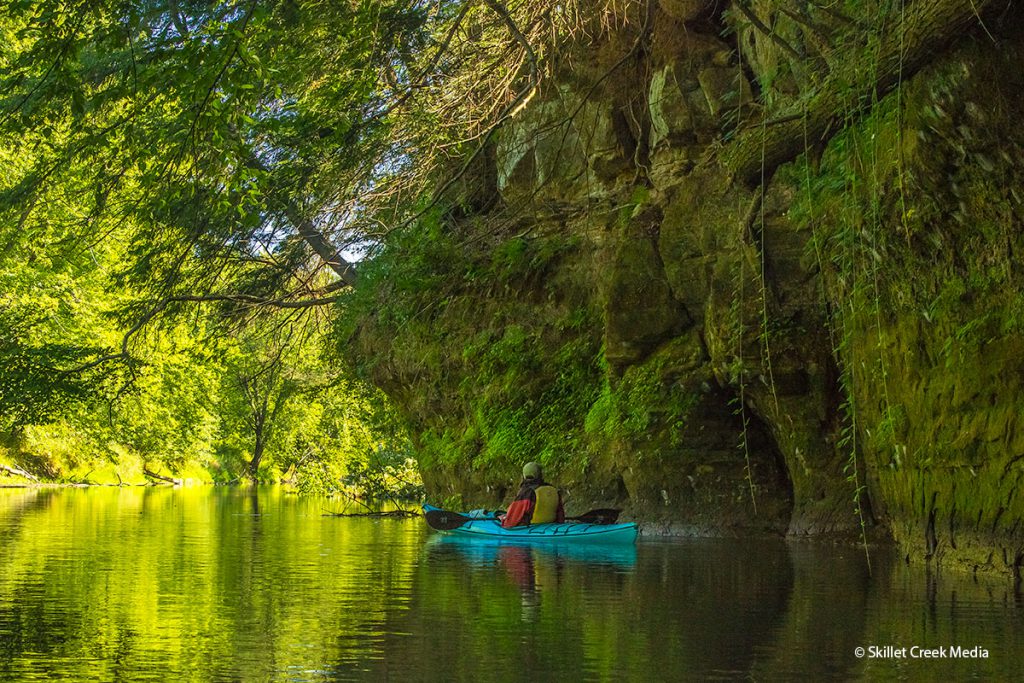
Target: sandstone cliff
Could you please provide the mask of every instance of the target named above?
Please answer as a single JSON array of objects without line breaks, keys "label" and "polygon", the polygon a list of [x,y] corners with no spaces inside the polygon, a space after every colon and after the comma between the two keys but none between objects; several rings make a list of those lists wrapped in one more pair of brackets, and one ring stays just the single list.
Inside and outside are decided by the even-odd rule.
[{"label": "sandstone cliff", "polygon": [[430,219],[416,236],[396,237],[394,255],[380,258],[353,297],[347,332],[363,375],[386,390],[409,420],[427,487],[438,498],[460,495],[465,504],[496,504],[510,496],[521,462],[535,458],[568,494],[571,509],[615,503],[654,528],[690,533],[770,529],[796,535],[891,533],[912,558],[932,558],[969,569],[1016,573],[1024,560],[1023,501],[1016,494],[1023,467],[1024,300],[1019,287],[1024,163],[1021,13],[1013,4],[978,16],[935,10],[909,21],[926,3],[851,3],[829,10],[808,3],[660,1],[583,40],[528,106],[502,129],[462,182],[459,206]]}]

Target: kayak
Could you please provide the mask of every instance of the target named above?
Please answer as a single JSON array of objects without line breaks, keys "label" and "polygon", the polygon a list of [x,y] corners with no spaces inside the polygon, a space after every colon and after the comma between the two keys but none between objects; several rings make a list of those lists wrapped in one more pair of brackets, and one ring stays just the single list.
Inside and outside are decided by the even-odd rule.
[{"label": "kayak", "polygon": [[[504,528],[493,512],[474,511],[470,513],[459,513],[458,517],[466,518],[464,522],[456,526],[450,524],[436,526],[432,525],[436,530],[462,537],[514,542],[633,544],[638,536],[638,526],[634,523],[606,524],[595,524],[579,522],[546,523]],[[425,504],[423,508],[424,512],[444,513],[441,509]],[[436,515],[427,515],[428,523]]]}]

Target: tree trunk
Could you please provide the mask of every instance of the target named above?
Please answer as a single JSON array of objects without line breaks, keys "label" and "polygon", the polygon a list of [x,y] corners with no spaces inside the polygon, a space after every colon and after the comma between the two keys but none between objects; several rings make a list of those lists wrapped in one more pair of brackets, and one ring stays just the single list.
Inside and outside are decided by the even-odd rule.
[{"label": "tree trunk", "polygon": [[255,439],[253,456],[249,464],[249,473],[252,480],[257,480],[258,469],[264,453],[265,445],[265,433],[263,424],[260,422],[256,424],[255,435]]},{"label": "tree trunk", "polygon": [[26,471],[15,467],[10,467],[0,464],[0,471],[5,472],[11,475],[17,476],[28,479],[37,482],[40,480],[37,477]]},{"label": "tree trunk", "polygon": [[143,466],[143,474],[147,477],[165,483],[177,486],[182,485],[183,481],[178,478],[169,477],[158,474],[152,471],[147,466]]},{"label": "tree trunk", "polygon": [[[350,286],[355,286],[357,279],[357,274],[354,264],[346,260],[341,254],[339,249],[333,245],[290,197],[278,197],[272,198],[314,253],[318,255],[322,261],[336,273],[342,282]],[[250,167],[265,173],[271,173],[270,169],[257,158],[254,153],[249,152],[247,162]]]},{"label": "tree trunk", "polygon": [[993,4],[993,0],[915,0],[907,4],[902,17],[895,17],[893,30],[882,36],[880,46],[863,48],[841,61],[849,66],[842,71],[833,74],[801,109],[782,114],[780,123],[751,129],[738,135],[735,141],[725,149],[720,159],[733,179],[751,186],[758,185],[762,176],[768,177],[776,168],[803,153],[806,147],[823,143],[842,128],[842,119],[849,114],[848,104],[852,102],[861,111],[868,109],[876,99],[882,97],[931,61],[936,53],[964,35],[970,26],[981,21],[979,14]]},{"label": "tree trunk", "polygon": [[302,216],[294,206],[288,205],[285,210],[289,219],[298,230],[302,237],[310,247],[338,276],[347,285],[354,286],[357,281],[357,273],[354,265],[343,257],[338,249],[328,242],[324,235],[314,226],[312,222]]}]

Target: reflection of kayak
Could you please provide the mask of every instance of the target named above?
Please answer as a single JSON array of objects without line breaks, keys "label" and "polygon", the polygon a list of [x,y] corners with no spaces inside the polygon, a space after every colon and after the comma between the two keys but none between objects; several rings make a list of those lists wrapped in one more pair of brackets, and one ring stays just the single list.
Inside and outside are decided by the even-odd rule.
[{"label": "reflection of kayak", "polygon": [[497,564],[501,558],[502,552],[518,547],[529,552],[536,552],[538,558],[564,559],[576,564],[592,566],[605,566],[620,570],[633,568],[636,563],[637,553],[636,544],[615,544],[535,543],[528,542],[522,543],[506,540],[445,534],[435,536],[429,540],[428,547],[433,551],[454,551],[472,564],[480,566]]},{"label": "reflection of kayak", "polygon": [[[475,515],[471,513],[467,515],[452,515],[462,523],[455,526],[451,524],[431,525],[436,529],[462,537],[514,542],[568,543],[633,544],[638,536],[638,529],[635,523],[609,524],[605,525],[576,522],[537,524],[507,528],[503,528],[498,520],[491,514]],[[444,512],[438,508],[424,504],[423,508],[429,521]]]}]

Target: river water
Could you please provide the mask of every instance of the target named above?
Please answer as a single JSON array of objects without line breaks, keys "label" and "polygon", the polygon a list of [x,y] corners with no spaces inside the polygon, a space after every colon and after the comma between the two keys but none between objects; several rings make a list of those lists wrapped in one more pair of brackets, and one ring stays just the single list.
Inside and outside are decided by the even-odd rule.
[{"label": "river water", "polygon": [[0,680],[295,680],[486,681],[595,680],[628,681],[828,679],[1007,680],[1018,678],[1024,656],[1024,602],[1009,582],[986,582],[904,566],[893,553],[874,552],[870,575],[863,555],[852,548],[780,541],[722,540],[657,541],[642,538],[636,547],[551,549],[458,542],[429,532],[422,520],[378,520],[321,516],[337,502],[290,495],[275,489],[230,489],[207,487],[175,490],[163,488],[0,489]]}]

